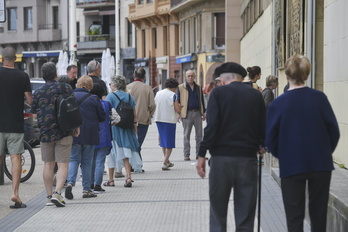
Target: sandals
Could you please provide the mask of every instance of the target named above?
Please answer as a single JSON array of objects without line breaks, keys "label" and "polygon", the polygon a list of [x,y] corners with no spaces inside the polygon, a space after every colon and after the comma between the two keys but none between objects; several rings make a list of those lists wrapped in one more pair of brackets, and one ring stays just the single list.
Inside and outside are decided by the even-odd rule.
[{"label": "sandals", "polygon": [[134,182],[131,178],[127,178],[125,181],[124,187],[132,187],[132,182]]},{"label": "sandals", "polygon": [[97,195],[93,192],[89,190],[90,191],[83,191],[83,198],[90,198],[97,197]]},{"label": "sandals", "polygon": [[107,182],[103,183],[103,186],[111,187],[115,187],[114,180],[108,180]]},{"label": "sandals", "polygon": [[16,201],[14,205],[10,205],[10,208],[13,209],[26,208],[27,207],[26,204],[25,204],[22,202],[19,203],[17,202]]}]

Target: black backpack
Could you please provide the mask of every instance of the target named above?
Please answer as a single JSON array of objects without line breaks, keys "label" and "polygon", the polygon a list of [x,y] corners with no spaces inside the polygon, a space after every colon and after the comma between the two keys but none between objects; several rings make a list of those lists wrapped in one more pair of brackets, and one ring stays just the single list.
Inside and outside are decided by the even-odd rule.
[{"label": "black backpack", "polygon": [[60,133],[70,132],[74,131],[77,128],[81,126],[83,122],[82,117],[80,113],[79,106],[85,99],[91,95],[92,94],[87,94],[79,101],[77,101],[75,97],[69,94],[65,93],[61,93],[59,92],[58,94],[55,102],[56,118]]},{"label": "black backpack", "polygon": [[118,99],[120,102],[116,108],[117,113],[120,115],[121,119],[121,121],[115,125],[125,129],[133,128],[134,126],[134,110],[130,104],[131,99],[129,94],[129,98],[128,102],[124,102],[118,97],[116,93],[113,93]]}]

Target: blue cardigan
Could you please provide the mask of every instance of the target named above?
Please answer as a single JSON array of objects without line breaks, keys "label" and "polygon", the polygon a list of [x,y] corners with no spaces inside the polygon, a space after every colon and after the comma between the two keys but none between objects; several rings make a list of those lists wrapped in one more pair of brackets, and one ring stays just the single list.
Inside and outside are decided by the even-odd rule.
[{"label": "blue cardigan", "polygon": [[[73,137],[73,144],[90,145],[99,145],[99,122],[105,121],[105,112],[102,106],[99,98],[95,95],[91,95],[82,102],[79,107],[81,115],[83,120],[83,124],[80,128],[80,133],[79,137]],[[90,92],[84,88],[76,88],[74,91],[75,96],[78,101],[84,96]]]},{"label": "blue cardigan", "polygon": [[280,178],[284,178],[296,174],[317,171],[330,170],[334,170],[332,155],[337,145],[340,136],[337,121],[330,104],[324,93],[307,87],[287,91],[277,98],[270,104],[267,114],[266,131],[266,145],[268,149],[273,155],[279,159]]}]

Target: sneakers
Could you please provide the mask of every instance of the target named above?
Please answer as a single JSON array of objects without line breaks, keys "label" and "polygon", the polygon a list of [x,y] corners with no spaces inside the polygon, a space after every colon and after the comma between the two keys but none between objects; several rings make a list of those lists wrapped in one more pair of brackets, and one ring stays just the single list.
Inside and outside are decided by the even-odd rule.
[{"label": "sneakers", "polygon": [[94,193],[98,194],[102,193],[105,193],[105,189],[104,189],[99,185],[95,185],[94,189]]},{"label": "sneakers", "polygon": [[74,199],[73,198],[72,189],[72,187],[69,183],[66,187],[65,192],[65,198],[69,199],[70,200]]},{"label": "sneakers", "polygon": [[186,161],[190,161],[190,157],[189,156],[185,156],[184,159]]},{"label": "sneakers", "polygon": [[115,172],[114,178],[115,176],[115,178],[119,178],[126,177],[121,173],[123,172]]},{"label": "sneakers", "polygon": [[163,164],[162,169],[162,171],[166,171],[170,170],[169,164]]},{"label": "sneakers", "polygon": [[58,207],[65,207],[65,202],[63,198],[60,193],[54,192],[52,196],[51,201],[53,203]]},{"label": "sneakers", "polygon": [[90,198],[97,197],[97,196],[93,191],[89,190],[84,190],[83,193],[83,198]]},{"label": "sneakers", "polygon": [[52,206],[55,204],[51,201],[52,197],[53,196],[47,196],[47,199],[46,206]]}]

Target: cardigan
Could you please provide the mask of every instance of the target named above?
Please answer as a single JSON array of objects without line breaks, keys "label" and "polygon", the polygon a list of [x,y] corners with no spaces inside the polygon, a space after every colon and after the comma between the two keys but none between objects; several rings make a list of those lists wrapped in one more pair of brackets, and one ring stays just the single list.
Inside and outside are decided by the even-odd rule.
[{"label": "cardigan", "polygon": [[265,107],[261,93],[257,90],[241,82],[233,82],[213,89],[210,95],[209,104],[209,108],[206,113],[207,115],[207,125],[204,130],[204,136],[199,149],[198,156],[204,157],[208,149],[212,156],[223,156],[236,157],[257,158],[256,154],[260,146],[264,146],[265,118]]},{"label": "cardigan", "polygon": [[130,91],[129,93],[132,95],[136,103],[135,110],[136,108],[137,119],[138,124],[149,125],[151,124],[151,119],[153,115],[156,108],[156,106],[154,100],[154,94],[152,88],[148,85],[142,82],[138,81],[135,81],[127,85],[127,87]]},{"label": "cardigan", "polygon": [[[88,145],[99,145],[99,122],[105,121],[106,115],[99,98],[93,94],[88,97],[81,103],[79,107],[83,122],[82,126],[80,128],[80,133],[79,137],[73,137],[73,144]],[[83,97],[90,92],[84,88],[76,88],[74,91],[75,96],[78,102]]]},{"label": "cardigan", "polygon": [[267,114],[266,141],[266,145],[268,149],[273,155],[279,159],[279,163],[280,177],[282,178],[301,173],[317,171],[334,170],[332,155],[337,145],[339,138],[339,130],[335,115],[325,94],[319,91],[307,87],[289,90],[277,98],[270,104]]},{"label": "cardigan", "polygon": [[[181,113],[181,118],[186,118],[187,116],[188,107],[189,91],[187,90],[188,86],[188,84],[186,81],[178,86],[178,90],[177,93],[179,102],[181,106],[181,110],[180,115]],[[195,87],[194,87],[197,92],[199,104],[199,109],[202,116],[203,116],[205,112],[205,108],[203,100],[203,93],[201,88],[199,84],[194,83]]]}]

